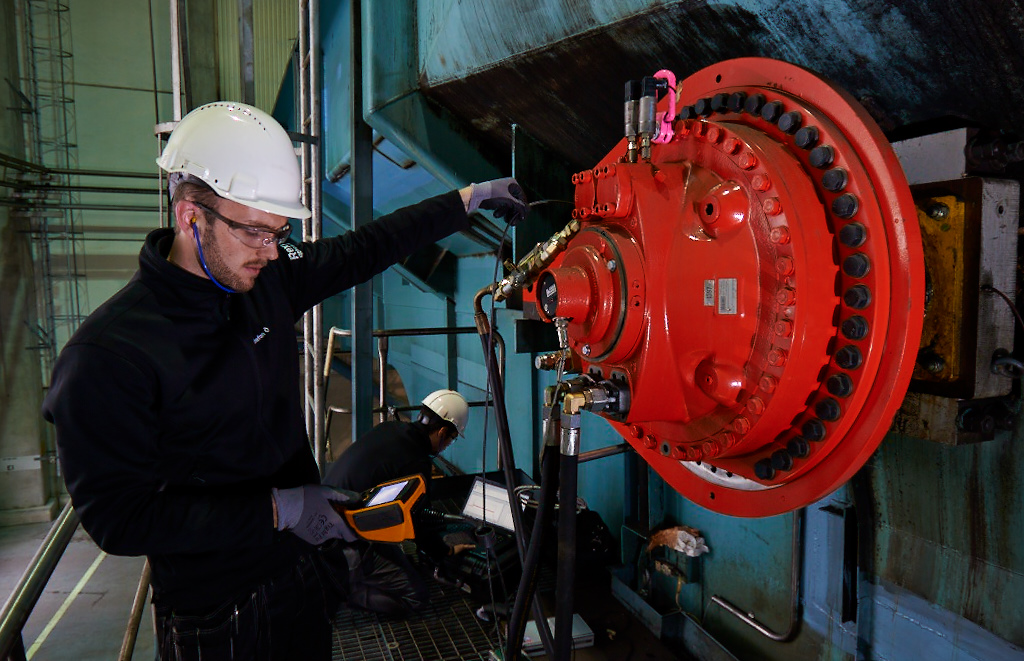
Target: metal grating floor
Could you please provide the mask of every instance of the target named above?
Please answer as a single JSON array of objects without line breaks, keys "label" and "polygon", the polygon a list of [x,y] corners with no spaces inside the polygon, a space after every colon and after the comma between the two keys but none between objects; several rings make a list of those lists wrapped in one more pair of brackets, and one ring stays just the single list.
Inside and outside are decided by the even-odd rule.
[{"label": "metal grating floor", "polygon": [[343,607],[336,615],[333,622],[333,661],[407,661],[418,660],[441,661],[474,660],[487,661],[490,650],[499,648],[500,642],[494,624],[481,621],[476,617],[472,603],[456,588],[431,581],[431,603],[427,608],[408,617],[389,616]]}]

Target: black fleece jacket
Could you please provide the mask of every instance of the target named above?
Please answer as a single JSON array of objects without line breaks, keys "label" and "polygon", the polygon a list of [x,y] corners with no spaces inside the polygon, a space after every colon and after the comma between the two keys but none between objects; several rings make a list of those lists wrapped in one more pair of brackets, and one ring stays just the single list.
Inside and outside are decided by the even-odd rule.
[{"label": "black fleece jacket", "polygon": [[272,526],[271,487],[287,488],[320,481],[304,429],[295,325],[305,311],[326,298],[372,277],[417,249],[467,227],[468,220],[458,192],[451,192],[394,212],[354,232],[313,243],[280,246],[278,259],[267,264],[250,292],[227,295],[210,282],[165,261],[174,235],[168,228],[150,233],[140,254],[140,268],[128,284],[87,318],[60,354],[43,407],[44,416],[56,426],[59,461],[72,501],[85,529],[105,552],[150,557],[155,603],[188,610],[218,605],[287,570],[310,547],[289,532],[279,533]]},{"label": "black fleece jacket", "polygon": [[346,449],[326,472],[323,482],[335,487],[361,492],[381,483],[414,474],[422,475],[428,488],[431,480],[432,450],[430,439],[423,427],[414,422],[390,421],[377,425]]}]

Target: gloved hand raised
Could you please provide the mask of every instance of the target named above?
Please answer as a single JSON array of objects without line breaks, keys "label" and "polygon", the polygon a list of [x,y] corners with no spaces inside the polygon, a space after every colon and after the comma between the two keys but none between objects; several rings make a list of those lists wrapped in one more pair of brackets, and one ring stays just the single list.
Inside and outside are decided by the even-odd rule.
[{"label": "gloved hand raised", "polygon": [[524,219],[530,210],[524,193],[521,187],[514,178],[504,178],[485,182],[472,184],[471,195],[466,214],[470,214],[481,209],[493,211],[496,218],[503,218],[510,225],[514,225]]},{"label": "gloved hand raised", "polygon": [[356,541],[356,536],[347,523],[332,507],[331,502],[344,503],[352,500],[353,494],[337,490],[325,485],[311,484],[287,489],[271,489],[276,507],[278,530],[289,530],[298,537],[311,544],[318,545],[330,539],[342,539],[349,542]]}]

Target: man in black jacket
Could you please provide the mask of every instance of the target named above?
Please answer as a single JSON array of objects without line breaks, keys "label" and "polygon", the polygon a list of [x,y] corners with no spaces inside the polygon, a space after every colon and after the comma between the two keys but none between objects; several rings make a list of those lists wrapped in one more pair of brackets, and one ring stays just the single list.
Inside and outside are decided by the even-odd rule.
[{"label": "man in black jacket", "polygon": [[301,180],[291,140],[272,116],[240,103],[213,103],[193,110],[175,128],[157,164],[172,175],[172,228],[150,232],[140,253],[140,269],[126,286],[89,316],[62,351],[42,410],[56,427],[59,460],[71,498],[86,530],[105,552],[149,556],[159,653],[164,659],[329,659],[330,615],[347,582],[340,547],[354,536],[330,505],[345,495],[321,484],[305,432],[294,327],[303,312],[322,300],[375,275],[418,248],[468,227],[468,214],[485,207],[515,223],[528,209],[514,180],[497,180],[447,193],[397,211],[345,235],[310,243],[287,244],[288,219],[310,217],[300,201]]},{"label": "man in black jacket", "polygon": [[[445,449],[458,437],[463,435],[468,419],[468,404],[460,394],[452,390],[443,389],[430,393],[423,401],[415,421],[387,421],[376,426],[347,448],[326,472],[323,483],[331,486],[360,493],[378,484],[414,474],[421,474],[427,486],[427,496],[424,500],[429,501],[433,457]],[[394,545],[354,545],[345,551],[350,569],[349,603],[375,612],[400,613],[415,611],[429,603],[429,589],[401,548]],[[431,530],[423,530],[424,521],[416,520],[416,543],[436,562],[441,555],[457,553],[469,547],[449,547]]]}]

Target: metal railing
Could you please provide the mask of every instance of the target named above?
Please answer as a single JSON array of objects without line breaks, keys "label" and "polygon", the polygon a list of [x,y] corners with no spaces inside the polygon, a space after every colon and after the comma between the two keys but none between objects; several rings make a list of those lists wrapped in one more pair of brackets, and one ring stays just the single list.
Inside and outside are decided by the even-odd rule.
[{"label": "metal railing", "polygon": [[[406,412],[420,409],[420,404],[395,407],[388,407],[387,402],[387,363],[389,347],[389,338],[396,337],[443,336],[465,334],[477,334],[477,328],[472,327],[445,327],[402,329],[378,329],[372,331],[372,336],[377,338],[377,345],[379,384],[378,394],[380,405],[373,408],[372,412],[380,416],[379,422],[384,422],[389,412]],[[323,373],[323,389],[326,393],[331,371],[331,362],[336,350],[336,338],[351,337],[353,331],[332,327],[328,336]],[[493,334],[498,356],[498,371],[502,380],[504,379],[506,350],[504,341],[500,333],[495,330]],[[350,410],[332,406],[326,406],[324,427],[325,437],[329,436],[332,417],[336,414],[351,414]],[[484,406],[490,403],[486,401],[470,401],[469,406]]]},{"label": "metal railing", "polygon": [[25,652],[22,636],[22,630],[50,578],[79,525],[79,518],[69,501],[53,524],[22,577],[0,612],[0,659],[25,659]]}]

